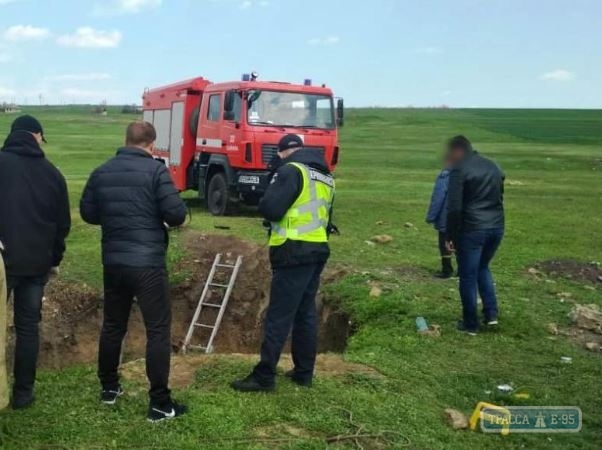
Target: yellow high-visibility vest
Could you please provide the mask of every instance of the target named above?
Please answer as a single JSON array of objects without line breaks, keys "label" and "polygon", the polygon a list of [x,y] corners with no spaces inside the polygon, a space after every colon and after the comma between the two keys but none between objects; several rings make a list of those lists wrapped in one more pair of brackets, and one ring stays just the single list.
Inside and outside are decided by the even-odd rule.
[{"label": "yellow high-visibility vest", "polygon": [[334,197],[335,187],[334,177],[327,175],[315,170],[308,166],[298,163],[288,163],[300,170],[303,185],[300,194],[283,218],[278,222],[272,222],[269,246],[280,246],[289,239],[293,240],[319,243],[328,242],[327,230],[330,216],[330,211]]}]

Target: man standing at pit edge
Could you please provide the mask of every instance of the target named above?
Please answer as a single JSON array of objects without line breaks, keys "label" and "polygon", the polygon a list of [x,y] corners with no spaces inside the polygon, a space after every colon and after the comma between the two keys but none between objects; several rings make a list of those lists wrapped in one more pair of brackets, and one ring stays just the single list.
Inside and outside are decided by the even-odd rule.
[{"label": "man standing at pit edge", "polygon": [[317,317],[315,299],[319,286],[320,276],[330,255],[328,240],[331,229],[336,229],[330,223],[334,193],[334,180],[320,151],[304,149],[302,140],[298,135],[289,134],[282,138],[278,146],[278,153],[282,161],[259,205],[259,211],[271,224],[269,243],[270,257],[273,273],[270,302],[264,324],[264,337],[261,349],[261,360],[248,377],[233,382],[232,386],[235,390],[247,392],[256,391],[272,391],[275,386],[276,368],[284,345],[292,327],[292,353],[294,368],[285,375],[300,386],[311,387],[317,350]]},{"label": "man standing at pit edge", "polygon": [[16,119],[0,153],[0,240],[4,248],[3,253],[6,269],[8,296],[13,292],[14,320],[16,335],[14,363],[14,380],[11,405],[15,409],[25,408],[34,402],[34,388],[39,347],[39,328],[44,290],[50,275],[57,274],[65,249],[65,240],[70,230],[71,222],[69,201],[66,183],[62,174],[46,158],[41,146],[45,141],[43,128],[38,120],[26,114]]},{"label": "man standing at pit edge", "polygon": [[184,413],[187,409],[173,401],[168,388],[171,348],[171,308],[168,292],[168,277],[165,260],[168,241],[166,226],[179,226],[185,221],[187,210],[176,189],[165,165],[151,157],[157,134],[152,124],[145,122],[134,122],[127,127],[126,146],[118,150],[116,156],[95,170],[88,181],[80,203],[80,212],[83,219],[90,224],[102,225],[102,254],[104,270],[104,319],[99,344],[99,363],[98,374],[102,385],[101,402],[112,406],[123,392],[119,382],[118,369],[123,339],[127,331],[128,321],[134,297],[142,313],[146,330],[146,371],[150,382],[148,420],[154,422],[173,418]]},{"label": "man standing at pit edge", "polygon": [[503,204],[504,182],[504,173],[494,162],[478,154],[473,148],[469,140],[463,136],[456,136],[448,142],[448,157],[455,163],[451,172],[448,191],[447,246],[449,250],[457,252],[458,268],[460,282],[459,287],[463,310],[463,318],[458,324],[458,329],[471,335],[476,335],[479,328],[477,313],[477,290],[482,298],[484,321],[485,326],[494,327],[498,325],[498,311],[495,287],[489,266],[502,240],[504,232],[504,209]]}]

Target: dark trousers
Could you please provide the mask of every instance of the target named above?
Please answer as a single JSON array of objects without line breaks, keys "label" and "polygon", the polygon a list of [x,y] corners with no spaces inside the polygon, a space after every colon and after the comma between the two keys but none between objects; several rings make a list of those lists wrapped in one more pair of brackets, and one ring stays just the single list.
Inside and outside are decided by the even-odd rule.
[{"label": "dark trousers", "polygon": [[168,292],[168,276],[166,270],[153,268],[145,269],[104,267],[104,320],[99,345],[99,366],[98,373],[103,389],[116,389],[119,384],[118,369],[123,340],[126,333],[134,296],[142,314],[146,330],[147,341],[146,350],[146,371],[150,384],[150,399],[152,404],[161,406],[170,401],[170,393],[168,386],[170,367],[171,343],[170,329],[171,325],[171,308]]},{"label": "dark trousers", "polygon": [[44,293],[44,288],[48,280],[48,276],[29,277],[21,276],[12,276],[8,273],[7,280],[8,297],[12,292],[14,296],[14,322],[16,333],[16,340],[14,360],[14,375],[13,396],[28,396],[32,394],[35,382],[37,361],[39,350],[39,324],[41,317],[42,300]]},{"label": "dark trousers", "polygon": [[310,381],[313,377],[317,348],[317,316],[315,298],[319,287],[320,279],[324,264],[313,264],[279,268],[273,269],[270,300],[264,324],[264,337],[261,349],[261,360],[254,369],[253,373],[256,379],[262,384],[273,384],[276,373],[276,368],[285,342],[292,328],[292,355],[295,371],[295,378],[301,381]]},{"label": "dark trousers", "polygon": [[442,273],[453,273],[452,254],[446,247],[446,233],[442,232],[438,232],[438,245],[442,263]]},{"label": "dark trousers", "polygon": [[460,281],[460,292],[463,308],[463,319],[466,329],[474,330],[478,329],[477,304],[477,289],[483,302],[483,313],[486,321],[497,319],[498,310],[494,284],[489,265],[495,254],[502,240],[504,232],[503,228],[479,230],[462,233],[459,239],[457,252],[458,266]]}]

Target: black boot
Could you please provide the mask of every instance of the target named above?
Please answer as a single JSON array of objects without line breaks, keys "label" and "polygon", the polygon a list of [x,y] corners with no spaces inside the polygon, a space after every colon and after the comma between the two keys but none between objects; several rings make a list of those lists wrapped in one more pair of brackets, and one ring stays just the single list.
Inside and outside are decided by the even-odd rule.
[{"label": "black boot", "polygon": [[441,271],[437,276],[437,277],[445,279],[451,278],[452,277],[454,273],[452,264],[451,259],[450,257],[442,257],[441,261],[442,267]]},{"label": "black boot", "polygon": [[252,374],[241,380],[237,380],[231,383],[231,387],[235,390],[243,392],[268,392],[273,391],[275,387],[275,383],[267,384],[263,384],[258,381],[256,377]]},{"label": "black boot", "polygon": [[311,387],[312,385],[312,381],[311,379],[307,380],[299,378],[296,374],[295,369],[290,369],[292,370],[287,371],[284,375],[298,385],[304,387]]}]

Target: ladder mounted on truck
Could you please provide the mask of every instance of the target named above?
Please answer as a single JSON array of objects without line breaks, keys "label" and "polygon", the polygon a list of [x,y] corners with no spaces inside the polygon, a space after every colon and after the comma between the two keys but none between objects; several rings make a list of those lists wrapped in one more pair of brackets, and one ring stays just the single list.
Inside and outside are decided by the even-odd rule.
[{"label": "ladder mounted on truck", "polygon": [[[206,282],[197,307],[190,325],[181,351],[185,354],[188,349],[199,349],[207,353],[213,352],[213,343],[219,329],[224,314],[240,268],[242,264],[242,256],[237,257],[235,264],[222,263],[222,254],[217,254]],[[192,345],[191,341],[197,328],[211,330],[209,338],[205,345]],[[202,312],[209,308],[218,311],[215,320],[203,324],[200,320]],[[227,283],[219,283],[214,281],[216,276],[220,270],[223,272],[229,272],[228,278]],[[208,297],[218,292],[221,293],[222,297],[221,301],[215,302],[216,301],[207,302]]]}]

